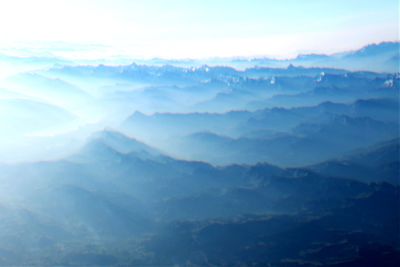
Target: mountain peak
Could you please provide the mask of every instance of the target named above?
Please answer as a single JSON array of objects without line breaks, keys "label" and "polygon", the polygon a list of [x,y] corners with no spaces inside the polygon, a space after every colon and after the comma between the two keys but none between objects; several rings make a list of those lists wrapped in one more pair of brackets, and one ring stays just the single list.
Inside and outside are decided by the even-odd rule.
[{"label": "mountain peak", "polygon": [[131,138],[119,132],[107,129],[102,131],[96,132],[89,137],[85,145],[81,148],[79,152],[70,158],[74,160],[93,160],[115,160],[119,161],[128,156],[133,156],[140,159],[146,159],[159,157],[161,154],[158,150],[147,145],[133,138]]},{"label": "mountain peak", "polygon": [[136,153],[140,153],[144,152],[153,155],[159,155],[160,153],[155,149],[143,143],[132,137],[129,137],[119,132],[109,129],[103,129],[105,130],[94,133],[90,138],[91,141],[95,141],[100,142],[108,146],[118,152],[124,154]]}]

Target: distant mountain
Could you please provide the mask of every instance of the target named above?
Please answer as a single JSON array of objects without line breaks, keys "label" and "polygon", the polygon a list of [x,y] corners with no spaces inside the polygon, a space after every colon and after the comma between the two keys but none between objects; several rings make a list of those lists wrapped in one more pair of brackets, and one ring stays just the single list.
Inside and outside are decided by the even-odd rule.
[{"label": "distant mountain", "polygon": [[328,119],[317,123],[305,123],[295,127],[293,133],[279,134],[263,137],[259,135],[251,138],[247,137],[233,138],[203,132],[192,134],[177,140],[171,140],[171,150],[174,149],[175,153],[187,159],[207,161],[216,164],[222,164],[243,163],[252,164],[264,161],[281,166],[300,166],[315,163],[332,158],[332,157],[339,156],[352,150],[374,144],[374,143],[394,138],[398,135],[398,124],[392,123],[384,123],[367,118],[353,118],[339,115],[335,115]]},{"label": "distant mountain", "polygon": [[366,182],[386,181],[395,184],[400,184],[400,142],[399,138],[394,140],[378,144],[366,149],[362,149],[350,155],[334,160],[324,162],[310,167],[310,169],[325,176],[344,177],[350,177],[353,179],[357,179]]},{"label": "distant mountain", "polygon": [[247,120],[253,115],[247,111],[231,111],[233,112],[221,113],[157,113],[149,115],[138,112],[134,113],[125,120],[121,126],[123,131],[139,137],[145,140],[150,140],[159,145],[159,140],[167,139],[173,136],[180,136],[189,134],[200,131],[212,130],[217,133],[231,133],[239,123]]},{"label": "distant mountain", "polygon": [[[346,115],[350,117],[369,117],[379,121],[399,123],[399,102],[397,98],[359,99],[352,103],[338,103],[327,101],[317,105],[292,108],[266,108],[254,111],[234,111],[222,113],[157,113],[149,115],[138,112],[133,113],[123,122],[122,127],[125,131],[136,136],[140,136],[144,140],[158,141],[160,137],[181,136],[191,134],[197,132],[212,132],[216,134],[237,137],[251,133],[255,133],[260,131],[285,132],[289,131],[293,128],[302,123],[311,122],[321,122],[327,119],[334,114],[341,115]],[[164,134],[158,136],[159,131]]]},{"label": "distant mountain", "polygon": [[254,112],[249,116],[248,120],[240,123],[237,129],[242,129],[247,132],[264,130],[287,131],[303,123],[311,122],[316,123],[320,123],[328,119],[333,115],[345,115],[351,117],[368,117],[376,120],[395,123],[399,122],[398,109],[399,111],[399,101],[396,99],[377,98],[379,99],[364,99],[358,100],[352,103],[337,103],[329,101],[313,106],[306,106],[291,108],[278,108],[264,109]]},{"label": "distant mountain", "polygon": [[259,108],[272,106],[289,107],[296,107],[316,105],[326,101],[340,102],[344,103],[348,102],[352,102],[362,98],[366,99],[373,98],[386,98],[399,99],[399,77],[396,75],[387,75],[386,77],[376,78],[356,77],[358,76],[345,75],[341,76],[324,74],[317,78],[316,85],[307,91],[296,94],[277,94],[268,99],[259,100],[247,104],[247,108]]},{"label": "distant mountain", "polygon": [[400,43],[398,42],[381,42],[383,43],[371,44],[367,45],[364,47],[358,50],[352,52],[342,53],[344,56],[349,57],[355,57],[359,58],[364,57],[370,57],[388,54],[389,55],[395,55],[400,53],[399,47]]},{"label": "distant mountain", "polygon": [[[37,71],[36,75],[50,78],[45,85],[63,82],[83,89],[91,95],[98,97],[101,104],[95,108],[89,105],[91,113],[102,111],[107,115],[112,111],[111,117],[118,116],[119,119],[134,110],[147,113],[162,112],[224,112],[234,110],[254,110],[262,108],[278,106],[287,107],[307,105],[315,105],[325,101],[346,102],[354,101],[360,98],[393,97],[399,97],[396,90],[381,90],[391,88],[398,89],[398,77],[392,73],[377,73],[369,71],[353,71],[340,68],[309,65],[305,66],[286,61],[282,67],[277,68],[273,66],[253,64],[243,69],[236,69],[227,62],[222,66],[209,64],[182,66],[178,64],[172,65],[131,64],[127,65],[76,65],[60,66],[47,70]],[[36,79],[27,75],[27,80],[34,84]],[[375,64],[369,63],[363,66],[375,66]],[[64,88],[63,84],[59,84],[60,89]],[[66,101],[70,98],[60,99]]]},{"label": "distant mountain", "polygon": [[[379,72],[386,72],[395,73],[399,71],[399,66],[397,58],[399,57],[400,49],[400,42],[384,42],[376,44],[371,44],[357,50],[329,55],[319,54],[310,54],[300,55],[294,59],[284,60],[277,60],[265,58],[257,58],[251,59],[251,63],[257,65],[262,66],[285,67],[291,65],[307,67],[316,67],[335,68],[351,70],[363,70]],[[236,65],[238,63],[247,64],[244,61],[235,61]]]},{"label": "distant mountain", "polygon": [[[333,144],[346,143],[348,139],[353,141],[352,142],[361,144],[365,142],[372,144],[381,141],[396,137],[398,133],[398,124],[393,122],[389,123],[377,121],[368,117],[352,117],[344,115],[333,115],[325,120],[317,123],[310,122],[301,124],[295,127],[292,131],[296,134],[317,140],[325,140],[329,141]],[[378,129],[385,129],[385,131],[381,131]]]},{"label": "distant mountain", "polygon": [[[326,102],[316,106],[293,108],[289,109],[279,108],[265,109],[252,112],[233,112],[218,114],[203,113],[185,114],[161,114],[145,115],[137,112],[127,119],[122,128],[129,133],[137,135],[153,142],[172,154],[187,159],[208,161],[216,164],[253,163],[264,161],[285,166],[299,166],[329,159],[358,148],[396,137],[398,133],[398,99],[362,99],[350,104],[345,104]],[[162,136],[153,134],[163,132]]]},{"label": "distant mountain", "polygon": [[116,131],[110,130],[103,130],[105,131],[95,132],[89,139],[89,143],[85,146],[94,146],[98,143],[101,143],[120,153],[127,154],[134,154],[139,157],[148,158],[152,156],[156,157],[161,155],[161,152],[157,151],[156,149],[149,146],[133,138],[130,138]]}]

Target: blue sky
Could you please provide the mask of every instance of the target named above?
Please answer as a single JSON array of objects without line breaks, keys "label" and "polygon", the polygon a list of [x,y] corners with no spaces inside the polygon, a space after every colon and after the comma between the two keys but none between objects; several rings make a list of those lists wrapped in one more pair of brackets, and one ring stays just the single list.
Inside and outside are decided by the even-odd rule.
[{"label": "blue sky", "polygon": [[399,0],[209,0],[30,0],[0,0],[0,43],[4,46],[28,45],[39,46],[50,43],[59,42],[70,44],[94,44],[109,47],[107,54],[123,54],[140,57],[192,58],[238,56],[257,56],[290,57],[299,53],[318,52],[328,53],[357,48],[369,43],[399,39]]}]

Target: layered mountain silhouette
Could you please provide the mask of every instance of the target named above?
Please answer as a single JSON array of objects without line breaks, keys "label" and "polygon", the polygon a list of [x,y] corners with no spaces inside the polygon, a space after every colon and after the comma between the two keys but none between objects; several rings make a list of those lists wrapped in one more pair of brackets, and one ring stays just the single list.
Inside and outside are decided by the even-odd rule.
[{"label": "layered mountain silhouette", "polygon": [[[20,58],[8,55],[0,55],[1,66],[7,66],[0,80],[0,266],[364,266],[399,266],[400,260],[400,197],[399,104],[398,41],[369,45],[359,50],[328,55],[308,54],[285,60],[262,58],[219,58],[203,60],[169,60],[159,59],[139,60],[125,65],[42,57]],[[117,62],[133,62],[125,58]]]},{"label": "layered mountain silhouette", "polygon": [[[377,145],[349,156],[348,160],[365,167],[364,172],[326,167],[329,162],[307,168],[285,169],[266,164],[216,167],[202,163],[175,160],[137,141],[114,131],[103,131],[94,134],[77,154],[68,159],[61,161],[2,166],[2,182],[7,191],[2,193],[4,198],[26,206],[30,211],[9,210],[8,206],[2,206],[4,216],[14,221],[2,221],[2,227],[11,227],[10,238],[28,245],[39,241],[50,251],[55,251],[59,244],[66,244],[79,236],[81,241],[63,252],[64,258],[50,256],[51,262],[98,264],[101,259],[108,259],[113,263],[133,263],[127,259],[134,257],[137,264],[169,264],[189,261],[199,265],[204,264],[205,257],[214,264],[220,264],[222,254],[224,261],[236,264],[248,257],[259,263],[275,261],[278,266],[285,264],[284,259],[289,258],[299,263],[312,258],[324,264],[340,261],[355,262],[363,259],[362,250],[373,251],[375,260],[384,260],[390,263],[396,260],[394,244],[396,240],[385,234],[390,231],[396,232],[398,189],[395,185],[399,177],[388,177],[386,169],[380,167],[397,159],[395,155],[398,151],[398,140]],[[134,235],[138,237],[150,233],[152,238],[139,243],[129,245],[130,249],[135,248],[128,258],[117,258],[113,253],[113,242],[129,242],[126,236]],[[19,261],[13,260],[13,254],[5,251],[15,251],[11,244],[1,243],[4,250],[3,264],[23,262],[36,262],[38,255],[28,253]],[[86,252],[78,252],[79,247],[92,240],[101,240],[101,247],[107,248],[107,254],[94,248]],[[135,252],[143,249],[156,255],[150,261]],[[19,235],[20,224],[31,225],[28,235]],[[18,199],[12,192],[24,189],[24,198]],[[219,247],[230,235],[233,239],[228,247]],[[18,177],[21,182],[8,182],[7,176]],[[262,253],[264,249],[262,243],[271,247],[271,253]],[[165,246],[173,236],[177,237],[172,246]],[[334,250],[333,254],[321,254],[323,250]],[[365,165],[371,158],[376,159],[376,163]],[[387,210],[375,209],[382,204]],[[231,251],[235,251],[236,258],[229,256]],[[167,257],[171,253],[175,255],[174,259]],[[364,175],[374,167],[374,172]],[[315,237],[310,240],[307,236],[311,234]],[[195,236],[186,234],[191,231]],[[26,181],[30,181],[28,189]]]}]

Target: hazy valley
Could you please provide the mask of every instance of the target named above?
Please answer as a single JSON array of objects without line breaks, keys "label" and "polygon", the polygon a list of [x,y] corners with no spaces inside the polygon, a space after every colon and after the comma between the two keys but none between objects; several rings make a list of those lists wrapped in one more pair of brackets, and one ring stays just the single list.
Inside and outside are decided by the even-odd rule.
[{"label": "hazy valley", "polygon": [[129,64],[103,63],[55,58],[35,58],[0,55],[1,68],[10,72],[0,77],[0,266],[354,266],[396,266],[400,261],[400,175],[399,104],[400,82],[398,41],[366,46],[360,50],[329,55],[303,55],[287,60],[263,58],[224,58],[204,60],[137,60]]}]

